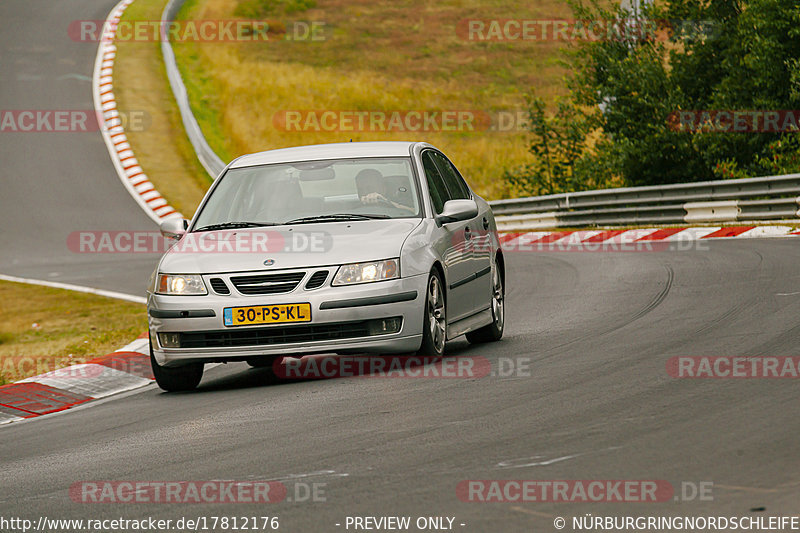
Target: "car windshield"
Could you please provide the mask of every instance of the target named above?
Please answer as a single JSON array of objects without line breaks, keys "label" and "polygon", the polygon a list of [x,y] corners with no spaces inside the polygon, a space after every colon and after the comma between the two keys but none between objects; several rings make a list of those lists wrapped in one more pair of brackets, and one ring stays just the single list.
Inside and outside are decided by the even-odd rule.
[{"label": "car windshield", "polygon": [[198,217],[193,230],[202,230],[277,224],[416,217],[420,216],[420,204],[410,158],[361,158],[262,165],[228,170],[217,185]]}]

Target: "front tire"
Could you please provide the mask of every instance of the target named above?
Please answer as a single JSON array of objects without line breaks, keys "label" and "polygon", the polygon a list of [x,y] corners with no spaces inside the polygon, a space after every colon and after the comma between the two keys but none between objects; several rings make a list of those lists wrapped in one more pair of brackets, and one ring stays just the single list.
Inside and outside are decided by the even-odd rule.
[{"label": "front tire", "polygon": [[447,326],[444,286],[437,270],[432,270],[428,281],[424,311],[423,335],[422,344],[416,355],[425,356],[435,356],[440,357],[444,355],[445,349]]},{"label": "front tire", "polygon": [[504,286],[499,264],[495,264],[493,271],[492,304],[493,323],[476,330],[466,333],[467,340],[471,343],[481,343],[498,341],[502,338],[504,327]]},{"label": "front tire", "polygon": [[151,344],[150,349],[150,357],[151,365],[156,382],[160,388],[168,392],[190,391],[195,389],[202,379],[204,365],[201,363],[192,363],[177,367],[168,367],[160,366],[155,359]]}]

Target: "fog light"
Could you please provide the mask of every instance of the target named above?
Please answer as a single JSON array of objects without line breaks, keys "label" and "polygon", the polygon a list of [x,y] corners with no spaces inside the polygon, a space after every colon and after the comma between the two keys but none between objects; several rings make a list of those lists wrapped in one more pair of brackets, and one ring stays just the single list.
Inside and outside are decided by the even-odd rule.
[{"label": "fog light", "polygon": [[173,333],[170,332],[166,333],[159,333],[160,346],[167,348],[180,348],[180,333]]},{"label": "fog light", "polygon": [[369,335],[379,335],[396,333],[400,331],[402,324],[402,317],[393,317],[391,318],[371,320],[367,323]]}]

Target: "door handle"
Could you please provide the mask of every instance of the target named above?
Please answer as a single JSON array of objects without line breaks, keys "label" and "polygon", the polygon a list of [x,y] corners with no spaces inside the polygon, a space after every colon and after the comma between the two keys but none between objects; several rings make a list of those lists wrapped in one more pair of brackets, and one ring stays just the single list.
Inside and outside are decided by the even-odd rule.
[{"label": "door handle", "polygon": [[482,221],[484,230],[488,230],[489,226],[489,222],[487,218],[485,216]]},{"label": "door handle", "polygon": [[464,232],[464,237],[467,241],[471,240],[471,231],[469,227],[465,227]]}]

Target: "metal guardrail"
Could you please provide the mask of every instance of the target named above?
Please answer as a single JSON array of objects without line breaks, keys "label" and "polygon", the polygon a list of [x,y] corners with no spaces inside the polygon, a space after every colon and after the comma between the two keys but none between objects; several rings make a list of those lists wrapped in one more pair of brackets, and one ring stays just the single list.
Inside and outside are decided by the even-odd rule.
[{"label": "metal guardrail", "polygon": [[[548,228],[681,223],[730,222],[741,220],[755,221],[800,218],[800,174],[789,175],[640,187],[609,189],[494,201],[490,202],[497,219],[499,229],[503,231],[516,231]],[[180,111],[185,130],[200,162],[212,178],[216,178],[226,165],[209,146],[191,109],[185,85],[178,69],[172,47],[168,39],[162,39],[161,48],[169,81]],[[169,0],[162,14],[162,21],[172,21],[186,0]]]},{"label": "metal guardrail", "polygon": [[[180,111],[185,130],[201,164],[212,178],[216,178],[224,168],[225,164],[210,147],[202,132],[196,119],[191,110],[185,85],[182,79],[176,63],[174,52],[168,39],[164,37],[161,41],[161,49],[170,85]],[[162,14],[162,21],[173,21],[182,6],[185,0],[169,0]]]},{"label": "metal guardrail", "polygon": [[596,190],[490,202],[497,219],[499,229],[509,231],[559,227],[574,227],[653,224],[780,220],[800,217],[800,174],[652,186]]}]

